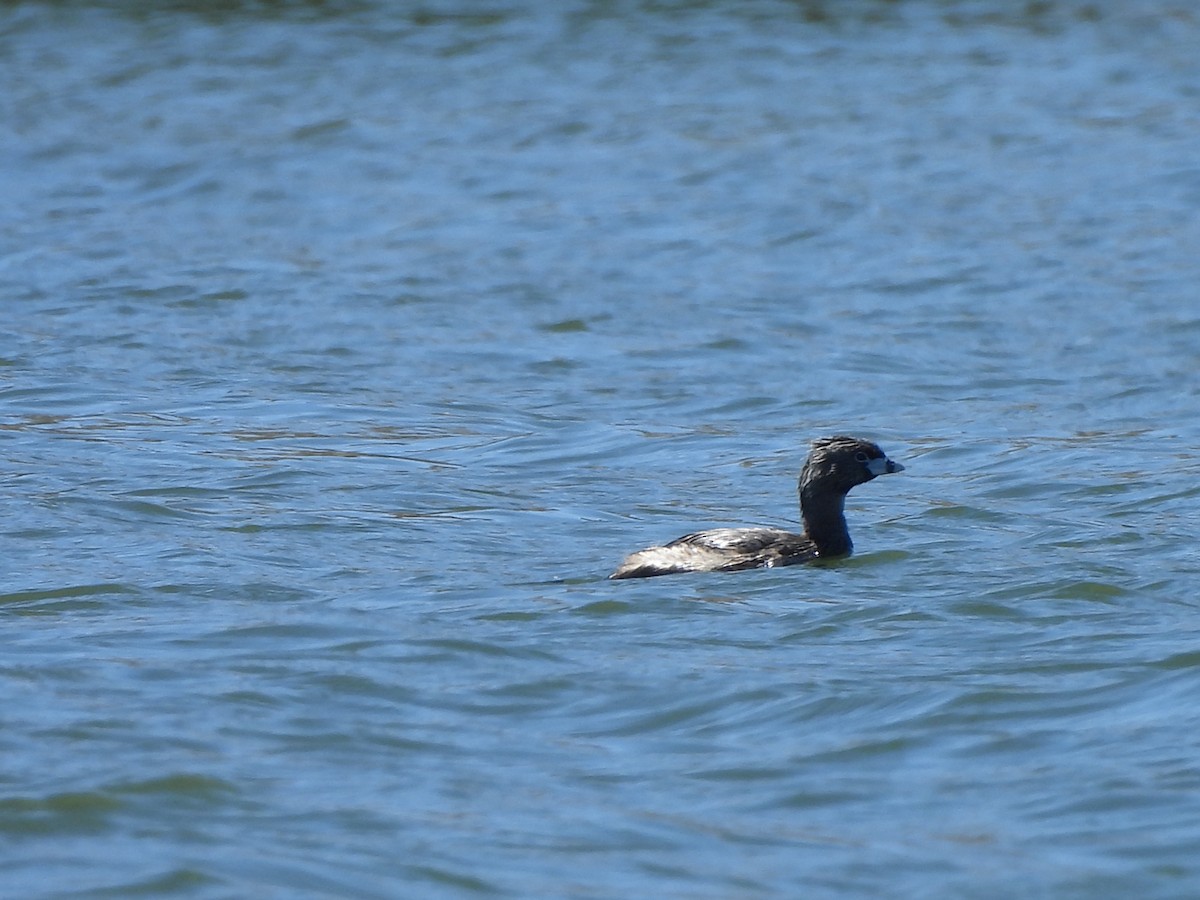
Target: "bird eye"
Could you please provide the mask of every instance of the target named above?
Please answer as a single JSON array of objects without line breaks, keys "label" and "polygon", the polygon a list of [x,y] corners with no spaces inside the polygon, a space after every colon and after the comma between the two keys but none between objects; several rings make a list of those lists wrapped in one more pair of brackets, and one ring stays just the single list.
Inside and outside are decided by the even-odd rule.
[{"label": "bird eye", "polygon": [[860,451],[855,454],[855,461],[865,464],[868,462],[868,457],[866,453],[862,451]]}]

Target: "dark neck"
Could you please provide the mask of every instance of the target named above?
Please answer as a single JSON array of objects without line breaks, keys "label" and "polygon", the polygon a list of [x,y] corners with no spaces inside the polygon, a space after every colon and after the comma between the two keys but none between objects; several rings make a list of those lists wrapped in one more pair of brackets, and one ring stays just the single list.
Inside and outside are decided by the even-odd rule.
[{"label": "dark neck", "polygon": [[844,511],[845,494],[837,493],[832,494],[801,489],[800,502],[805,533],[816,546],[821,556],[836,556],[848,554],[853,548],[845,520]]}]

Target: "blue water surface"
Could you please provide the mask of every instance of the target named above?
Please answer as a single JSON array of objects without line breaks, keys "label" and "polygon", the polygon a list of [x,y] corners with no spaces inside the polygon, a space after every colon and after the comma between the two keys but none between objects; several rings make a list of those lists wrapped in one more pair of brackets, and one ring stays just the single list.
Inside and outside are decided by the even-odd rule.
[{"label": "blue water surface", "polygon": [[[17,3],[0,7],[0,617],[0,895],[18,897],[909,897],[1184,898],[1200,894],[1200,612],[1196,526],[1200,448],[1200,16],[1185,4],[931,2],[431,3]],[[908,470],[856,489],[847,503],[856,556],[817,567],[609,582],[623,554],[705,526],[797,524],[795,477],[811,439],[845,431],[875,439]]]}]

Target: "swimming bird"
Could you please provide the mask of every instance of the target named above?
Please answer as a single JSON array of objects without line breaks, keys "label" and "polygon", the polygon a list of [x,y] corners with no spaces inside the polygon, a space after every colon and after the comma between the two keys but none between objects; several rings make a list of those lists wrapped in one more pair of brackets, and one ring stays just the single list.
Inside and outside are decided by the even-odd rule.
[{"label": "swimming bird", "polygon": [[851,554],[852,546],[844,515],[845,496],[851,489],[880,475],[904,471],[904,466],[888,458],[874,442],[847,436],[833,436],[815,440],[798,479],[803,532],[798,534],[775,528],[720,528],[688,534],[663,545],[631,553],[609,577],[614,580],[689,572],[734,571],[756,568],[785,566]]}]

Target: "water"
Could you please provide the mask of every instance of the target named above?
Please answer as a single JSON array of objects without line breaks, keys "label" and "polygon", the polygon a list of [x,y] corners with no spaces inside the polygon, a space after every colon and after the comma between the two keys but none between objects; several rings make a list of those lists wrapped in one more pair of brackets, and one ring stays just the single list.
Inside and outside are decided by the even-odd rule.
[{"label": "water", "polygon": [[[1196,541],[1200,237],[1200,18],[1184,4],[824,3],[513,3],[490,4],[8,4],[0,8],[0,492],[0,615],[4,616],[0,740],[0,894],[16,897],[1192,897],[1200,890],[1200,668]],[[850,495],[855,557],[832,566],[615,583],[603,578],[626,552],[708,525],[795,523],[794,478],[811,437],[846,431],[873,437],[908,469]]]}]

